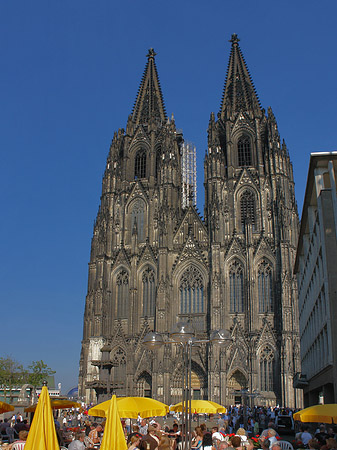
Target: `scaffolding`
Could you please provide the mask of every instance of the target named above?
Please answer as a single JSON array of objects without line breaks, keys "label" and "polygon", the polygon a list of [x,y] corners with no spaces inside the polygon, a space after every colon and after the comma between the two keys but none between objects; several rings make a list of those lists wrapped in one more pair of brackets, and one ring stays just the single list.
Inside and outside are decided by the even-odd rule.
[{"label": "scaffolding", "polygon": [[182,146],[182,204],[183,208],[187,208],[191,199],[193,205],[196,205],[197,197],[196,171],[196,148],[193,144],[188,142],[184,142]]}]

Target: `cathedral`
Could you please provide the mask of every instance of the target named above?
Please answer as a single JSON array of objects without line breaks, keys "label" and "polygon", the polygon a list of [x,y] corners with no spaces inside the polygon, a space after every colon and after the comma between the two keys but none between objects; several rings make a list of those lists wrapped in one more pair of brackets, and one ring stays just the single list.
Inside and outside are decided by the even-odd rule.
[{"label": "cathedral", "polygon": [[208,146],[204,161],[205,206],[203,218],[196,209],[194,187],[184,174],[184,160],[186,149],[182,132],[177,129],[174,118],[167,118],[153,49],[149,49],[144,73],[132,112],[127,120],[126,128],[115,132],[109,151],[102,186],[101,202],[95,222],[92,238],[79,377],[79,396],[89,402],[105,401],[114,393],[118,396],[149,396],[169,404],[181,401],[182,387],[182,351],[179,346],[166,344],[154,353],[143,346],[143,338],[150,331],[160,332],[167,340],[174,325],[181,321],[190,323],[198,340],[208,340],[213,330],[224,329],[230,333],[232,340],[225,348],[205,342],[193,348],[191,365],[193,398],[213,400],[224,405],[244,402],[248,394],[250,404],[301,407],[301,392],[293,388],[293,378],[300,371],[297,286],[293,271],[298,235],[299,222],[294,190],[293,170],[286,144],[280,137],[276,120],[271,107],[266,111],[262,108],[240,47],[237,35],[233,33],[227,73],[220,109],[217,115],[211,112],[208,128]]}]

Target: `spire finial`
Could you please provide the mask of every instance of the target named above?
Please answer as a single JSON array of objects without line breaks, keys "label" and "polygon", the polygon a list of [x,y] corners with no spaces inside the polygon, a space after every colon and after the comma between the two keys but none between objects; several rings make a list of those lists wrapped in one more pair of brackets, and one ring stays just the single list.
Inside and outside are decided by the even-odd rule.
[{"label": "spire finial", "polygon": [[154,58],[156,55],[156,53],[153,48],[151,48],[148,50],[148,54],[146,55],[150,60],[150,58]]},{"label": "spire finial", "polygon": [[235,44],[237,45],[240,40],[237,35],[236,33],[233,33],[230,40],[228,41],[232,43],[232,45],[236,45]]}]

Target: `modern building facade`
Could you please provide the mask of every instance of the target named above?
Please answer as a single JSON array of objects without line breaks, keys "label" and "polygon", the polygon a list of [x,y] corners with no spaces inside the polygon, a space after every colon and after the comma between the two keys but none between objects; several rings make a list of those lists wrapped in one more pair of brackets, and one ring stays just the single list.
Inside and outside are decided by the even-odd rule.
[{"label": "modern building facade", "polygon": [[258,393],[255,403],[301,406],[301,392],[293,389],[293,377],[300,369],[298,324],[297,285],[293,272],[299,226],[292,167],[287,147],[280,137],[275,117],[270,107],[267,114],[261,106],[241,51],[238,36],[232,35],[228,70],[219,113],[210,115],[208,130],[208,146],[204,163],[205,207],[203,219],[197,211],[191,194],[188,203],[183,195],[183,136],[166,114],[153,49],[150,50],[135,104],[125,129],[120,129],[114,135],[108,156],[103,182],[100,208],[95,222],[91,250],[79,379],[79,395],[89,401],[104,400],[114,392],[118,395],[149,395],[168,404],[181,401],[182,356],[178,347],[167,345],[154,354],[144,348],[141,340],[151,329],[167,335],[178,321],[190,321],[198,338],[207,339],[213,330],[223,328],[231,332],[233,343],[224,349],[202,343],[192,354],[192,382],[194,398],[206,398],[225,404],[242,401],[242,390]]},{"label": "modern building facade", "polygon": [[337,199],[336,192],[337,152],[311,154],[309,170],[302,216],[295,270],[298,280],[299,304],[299,315],[302,371],[300,381],[305,381],[304,390],[304,400],[305,406],[321,403],[337,403],[337,274],[336,270],[337,244]]}]

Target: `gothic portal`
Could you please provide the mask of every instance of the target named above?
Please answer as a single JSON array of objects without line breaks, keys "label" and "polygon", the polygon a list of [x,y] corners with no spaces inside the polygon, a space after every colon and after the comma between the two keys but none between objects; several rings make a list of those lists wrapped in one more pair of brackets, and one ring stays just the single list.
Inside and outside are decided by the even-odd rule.
[{"label": "gothic portal", "polygon": [[147,331],[155,330],[167,335],[179,320],[191,321],[197,337],[207,339],[213,330],[223,328],[228,329],[233,337],[233,343],[225,349],[202,343],[192,354],[192,381],[194,398],[207,398],[226,405],[241,399],[242,389],[259,392],[254,404],[279,404],[292,407],[301,405],[300,395],[293,389],[293,376],[300,371],[297,301],[297,287],[293,272],[298,233],[298,216],[295,198],[292,166],[286,144],[281,141],[273,111],[262,109],[238,43],[237,35],[232,35],[228,70],[220,109],[217,118],[211,113],[208,131],[208,147],[204,162],[205,204],[204,219],[196,211],[192,188],[186,202],[182,163],[185,150],[183,136],[176,128],[174,119],[167,119],[155,61],[155,52],[150,50],[134,108],[127,121],[126,130],[120,129],[114,135],[109,152],[103,181],[101,202],[95,223],[92,241],[79,378],[79,395],[89,401],[103,401],[113,394],[151,396],[168,404],[181,400],[181,349],[168,345],[153,353],[143,347],[142,340]]}]

